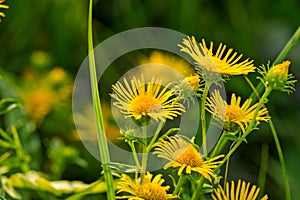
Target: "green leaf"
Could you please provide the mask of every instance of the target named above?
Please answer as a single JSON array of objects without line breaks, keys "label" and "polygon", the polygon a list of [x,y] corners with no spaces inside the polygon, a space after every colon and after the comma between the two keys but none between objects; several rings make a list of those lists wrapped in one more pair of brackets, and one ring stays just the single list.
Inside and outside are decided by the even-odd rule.
[{"label": "green leaf", "polygon": [[0,139],[0,146],[3,148],[15,148],[13,147],[15,146],[10,143]]},{"label": "green leaf", "polygon": [[99,193],[103,193],[107,191],[106,188],[106,183],[102,181],[97,181],[91,184],[86,188],[81,191],[80,191],[73,195],[68,197],[66,200],[79,200],[83,198],[85,196],[91,194]]},{"label": "green leaf", "polygon": [[6,140],[10,142],[14,141],[13,140],[8,133],[4,131],[4,130],[0,128],[0,135]]},{"label": "green leaf", "polygon": [[213,188],[212,185],[205,183],[203,185],[202,192],[205,193],[212,193],[213,192]]},{"label": "green leaf", "polygon": [[232,141],[238,141],[238,137],[236,135],[229,133],[224,133],[224,137],[229,140]]},{"label": "green leaf", "polygon": [[136,168],[138,167],[131,165],[123,164],[115,162],[111,162],[106,164],[104,164],[112,169],[125,173],[132,173],[136,172]]},{"label": "green leaf", "polygon": [[3,98],[5,99],[1,99],[0,102],[0,115],[2,115],[19,106],[20,104],[19,100],[12,98]]}]

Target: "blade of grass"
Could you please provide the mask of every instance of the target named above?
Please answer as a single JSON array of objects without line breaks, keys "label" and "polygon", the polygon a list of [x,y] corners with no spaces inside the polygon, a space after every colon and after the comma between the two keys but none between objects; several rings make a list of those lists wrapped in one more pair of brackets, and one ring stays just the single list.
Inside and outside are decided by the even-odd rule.
[{"label": "blade of grass", "polygon": [[99,94],[97,77],[96,68],[95,58],[93,48],[92,24],[92,6],[93,2],[94,1],[90,0],[89,6],[88,21],[88,53],[90,74],[91,86],[93,102],[93,106],[96,119],[97,127],[97,131],[99,151],[101,160],[103,164],[102,167],[103,165],[104,176],[107,188],[107,199],[110,200],[114,200],[115,196],[113,180],[111,169],[107,166],[105,164],[110,162],[110,158],[106,138],[104,127],[104,124],[102,114],[100,98]]}]

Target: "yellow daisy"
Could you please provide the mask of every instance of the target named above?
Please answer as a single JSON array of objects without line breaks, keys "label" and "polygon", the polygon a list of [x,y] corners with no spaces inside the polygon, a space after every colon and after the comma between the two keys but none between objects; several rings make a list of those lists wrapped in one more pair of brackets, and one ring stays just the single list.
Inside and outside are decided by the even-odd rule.
[{"label": "yellow daisy", "polygon": [[[251,99],[247,99],[240,107],[241,101],[241,97],[238,97],[233,93],[231,97],[231,103],[228,105],[225,100],[221,97],[219,90],[215,90],[212,95],[212,96],[207,99],[206,105],[206,109],[215,117],[225,122],[224,129],[228,131],[232,131],[236,130],[236,124],[240,127],[243,133],[247,129],[249,122],[251,122],[254,116],[258,103],[251,106]],[[256,117],[256,121],[269,121],[270,117],[266,108],[262,108],[258,113]]]},{"label": "yellow daisy", "polygon": [[180,115],[185,110],[182,104],[178,103],[176,98],[174,98],[174,93],[172,90],[168,90],[168,85],[164,87],[161,86],[162,81],[153,79],[149,82],[145,84],[143,77],[140,81],[134,77],[129,84],[125,77],[123,80],[123,84],[119,82],[112,86],[114,92],[110,96],[117,101],[112,104],[118,107],[123,114],[127,117],[134,117],[135,120],[147,120],[151,118],[157,121],[164,121],[167,119],[172,119]]},{"label": "yellow daisy", "polygon": [[140,200],[164,200],[178,198],[178,197],[171,194],[168,194],[167,191],[169,190],[170,186],[162,186],[165,180],[163,179],[161,174],[156,175],[153,179],[153,175],[148,172],[147,172],[144,177],[141,183],[139,183],[138,179],[133,180],[128,176],[126,174],[122,174],[122,176],[120,180],[117,184],[117,189],[118,189],[117,193],[125,192],[131,194],[129,195],[121,196],[117,196],[116,199]]},{"label": "yellow daisy", "polygon": [[217,176],[212,169],[216,169],[220,161],[215,161],[224,155],[220,155],[210,159],[204,160],[200,153],[195,147],[192,139],[192,143],[190,143],[181,138],[172,136],[173,137],[168,137],[169,141],[163,140],[157,143],[154,154],[158,154],[158,157],[171,161],[165,165],[164,168],[165,169],[172,167],[176,168],[179,167],[178,173],[179,177],[185,169],[186,174],[190,174],[194,171],[200,174],[205,178],[210,181]]},{"label": "yellow daisy", "polygon": [[[250,190],[250,183],[245,184],[247,183],[246,182],[239,180],[236,189],[233,181],[232,180],[231,185],[231,187],[227,181],[226,185],[226,189],[224,190],[219,184],[218,188],[215,189],[213,194],[212,195],[213,200],[256,200],[260,190],[256,185],[253,185]],[[260,199],[263,200],[267,200],[268,198],[267,194]]]},{"label": "yellow daisy", "polygon": [[[6,0],[0,0],[0,9],[8,9],[9,7],[9,6],[1,4]],[[0,12],[0,23],[1,21],[1,17],[5,17],[6,15],[2,12]]]},{"label": "yellow daisy", "polygon": [[253,64],[253,60],[247,59],[241,62],[238,61],[242,58],[242,54],[238,56],[236,52],[233,53],[233,49],[229,49],[225,55],[224,53],[226,49],[226,45],[220,44],[216,52],[217,53],[213,53],[213,42],[210,42],[210,46],[208,49],[203,38],[202,43],[198,44],[194,37],[187,39],[183,39],[183,45],[179,44],[178,46],[180,47],[182,52],[189,54],[194,60],[199,67],[201,71],[204,69],[210,72],[218,73],[224,75],[239,75],[243,74],[246,75],[250,72],[254,72],[255,68]]}]

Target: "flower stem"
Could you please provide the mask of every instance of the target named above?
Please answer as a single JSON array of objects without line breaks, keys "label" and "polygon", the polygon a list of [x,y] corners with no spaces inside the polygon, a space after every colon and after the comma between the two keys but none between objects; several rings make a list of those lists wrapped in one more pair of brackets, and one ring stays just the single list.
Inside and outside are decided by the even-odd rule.
[{"label": "flower stem", "polygon": [[[288,177],[287,173],[286,166],[282,150],[281,146],[279,141],[277,132],[272,120],[271,118],[269,121],[269,123],[273,138],[275,142],[276,148],[278,153],[281,166],[282,170],[283,180],[284,178],[285,191],[286,199],[289,200],[291,199],[291,194]],[[264,188],[265,176],[263,179],[263,170],[267,171],[266,170],[267,167],[263,165],[267,165],[267,158],[265,158],[266,160],[262,166],[259,175],[259,181],[258,179],[259,184],[258,184],[261,189],[260,195],[264,194],[262,192]],[[253,85],[249,79],[248,80],[246,79],[250,86],[253,90],[254,94],[256,94],[257,97],[260,101],[260,97],[258,91],[255,90],[257,89],[253,87]],[[273,63],[275,63],[279,62],[284,59],[281,55],[281,54],[285,55],[282,53],[280,53],[276,60],[280,60]],[[298,39],[300,35],[300,25],[299,27],[295,34],[293,36],[298,35],[296,38]],[[263,155],[264,150],[266,147],[262,149],[262,159],[263,159]],[[268,155],[264,155],[264,157],[268,157]],[[290,42],[292,40],[291,38]],[[281,51],[284,52],[284,51],[285,50]],[[264,153],[264,154],[268,154],[266,153]],[[288,46],[290,45],[285,45]],[[262,161],[263,164],[263,160]]]},{"label": "flower stem", "polygon": [[227,143],[228,140],[225,138],[225,132],[223,132],[217,143],[214,148],[211,154],[210,155],[211,158],[214,157],[219,154]]},{"label": "flower stem", "polygon": [[103,163],[102,168],[103,166],[104,176],[105,180],[107,189],[107,199],[111,200],[115,199],[115,190],[113,182],[113,178],[112,176],[111,169],[107,166],[105,164],[110,162],[109,152],[108,149],[104,127],[104,124],[102,114],[101,105],[98,87],[97,77],[96,70],[96,66],[93,48],[92,25],[92,0],[90,0],[89,4],[88,23],[88,52],[90,75],[91,87],[93,102],[93,106],[96,120],[97,130],[97,134],[99,150],[100,155],[102,163]]},{"label": "flower stem", "polygon": [[272,121],[269,122],[272,134],[274,139],[278,154],[280,163],[281,165],[282,173],[284,181],[285,188],[285,192],[286,200],[291,200],[291,195],[289,183],[287,171],[285,162],[284,157],[280,143],[278,137],[275,127]]},{"label": "flower stem", "polygon": [[202,133],[202,140],[203,154],[206,155],[207,155],[207,151],[206,134],[206,126],[205,109],[205,104],[208,93],[210,86],[210,85],[208,82],[205,86],[203,93],[201,104],[201,117]]},{"label": "flower stem", "polygon": [[[294,45],[296,45],[300,37],[300,26],[299,26],[293,35],[290,39],[286,44],[277,57],[273,63],[273,65],[277,64],[283,61],[286,57]],[[250,96],[253,100],[254,101],[256,100],[257,96],[255,93],[256,90],[260,95],[262,93],[264,86],[262,82],[260,82]]]},{"label": "flower stem", "polygon": [[197,200],[199,196],[203,186],[204,182],[204,180],[205,180],[203,176],[202,176],[199,181],[197,185],[196,190],[194,192],[191,200]]},{"label": "flower stem", "polygon": [[142,126],[142,130],[143,144],[142,160],[141,169],[141,180],[143,180],[145,172],[146,172],[147,161],[148,157],[147,146],[147,127],[144,123]]},{"label": "flower stem", "polygon": [[132,151],[135,162],[138,170],[141,170],[141,166],[138,158],[137,155],[136,149],[134,143],[130,142],[131,143],[128,143]]},{"label": "flower stem", "polygon": [[179,179],[174,190],[173,195],[178,195],[178,194],[180,191],[182,184],[183,186],[184,180],[184,176],[182,175],[178,177],[180,178]]},{"label": "flower stem", "polygon": [[153,146],[153,145],[157,139],[157,137],[158,137],[161,130],[163,128],[164,122],[161,121],[158,126],[156,131],[153,136],[148,146],[147,147],[147,153],[150,152]]}]

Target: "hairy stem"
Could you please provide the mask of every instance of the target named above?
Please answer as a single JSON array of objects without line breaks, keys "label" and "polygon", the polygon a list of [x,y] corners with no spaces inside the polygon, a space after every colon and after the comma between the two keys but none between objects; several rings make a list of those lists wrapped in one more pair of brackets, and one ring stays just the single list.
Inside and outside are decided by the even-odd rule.
[{"label": "hairy stem", "polygon": [[145,172],[146,172],[147,162],[148,157],[147,146],[147,127],[146,125],[142,125],[142,129],[143,145],[142,159],[141,170],[141,180],[143,180]]},{"label": "hairy stem", "polygon": [[182,175],[178,177],[180,178],[179,179],[174,190],[173,195],[178,195],[178,193],[179,193],[182,186],[184,182],[184,176]]}]

